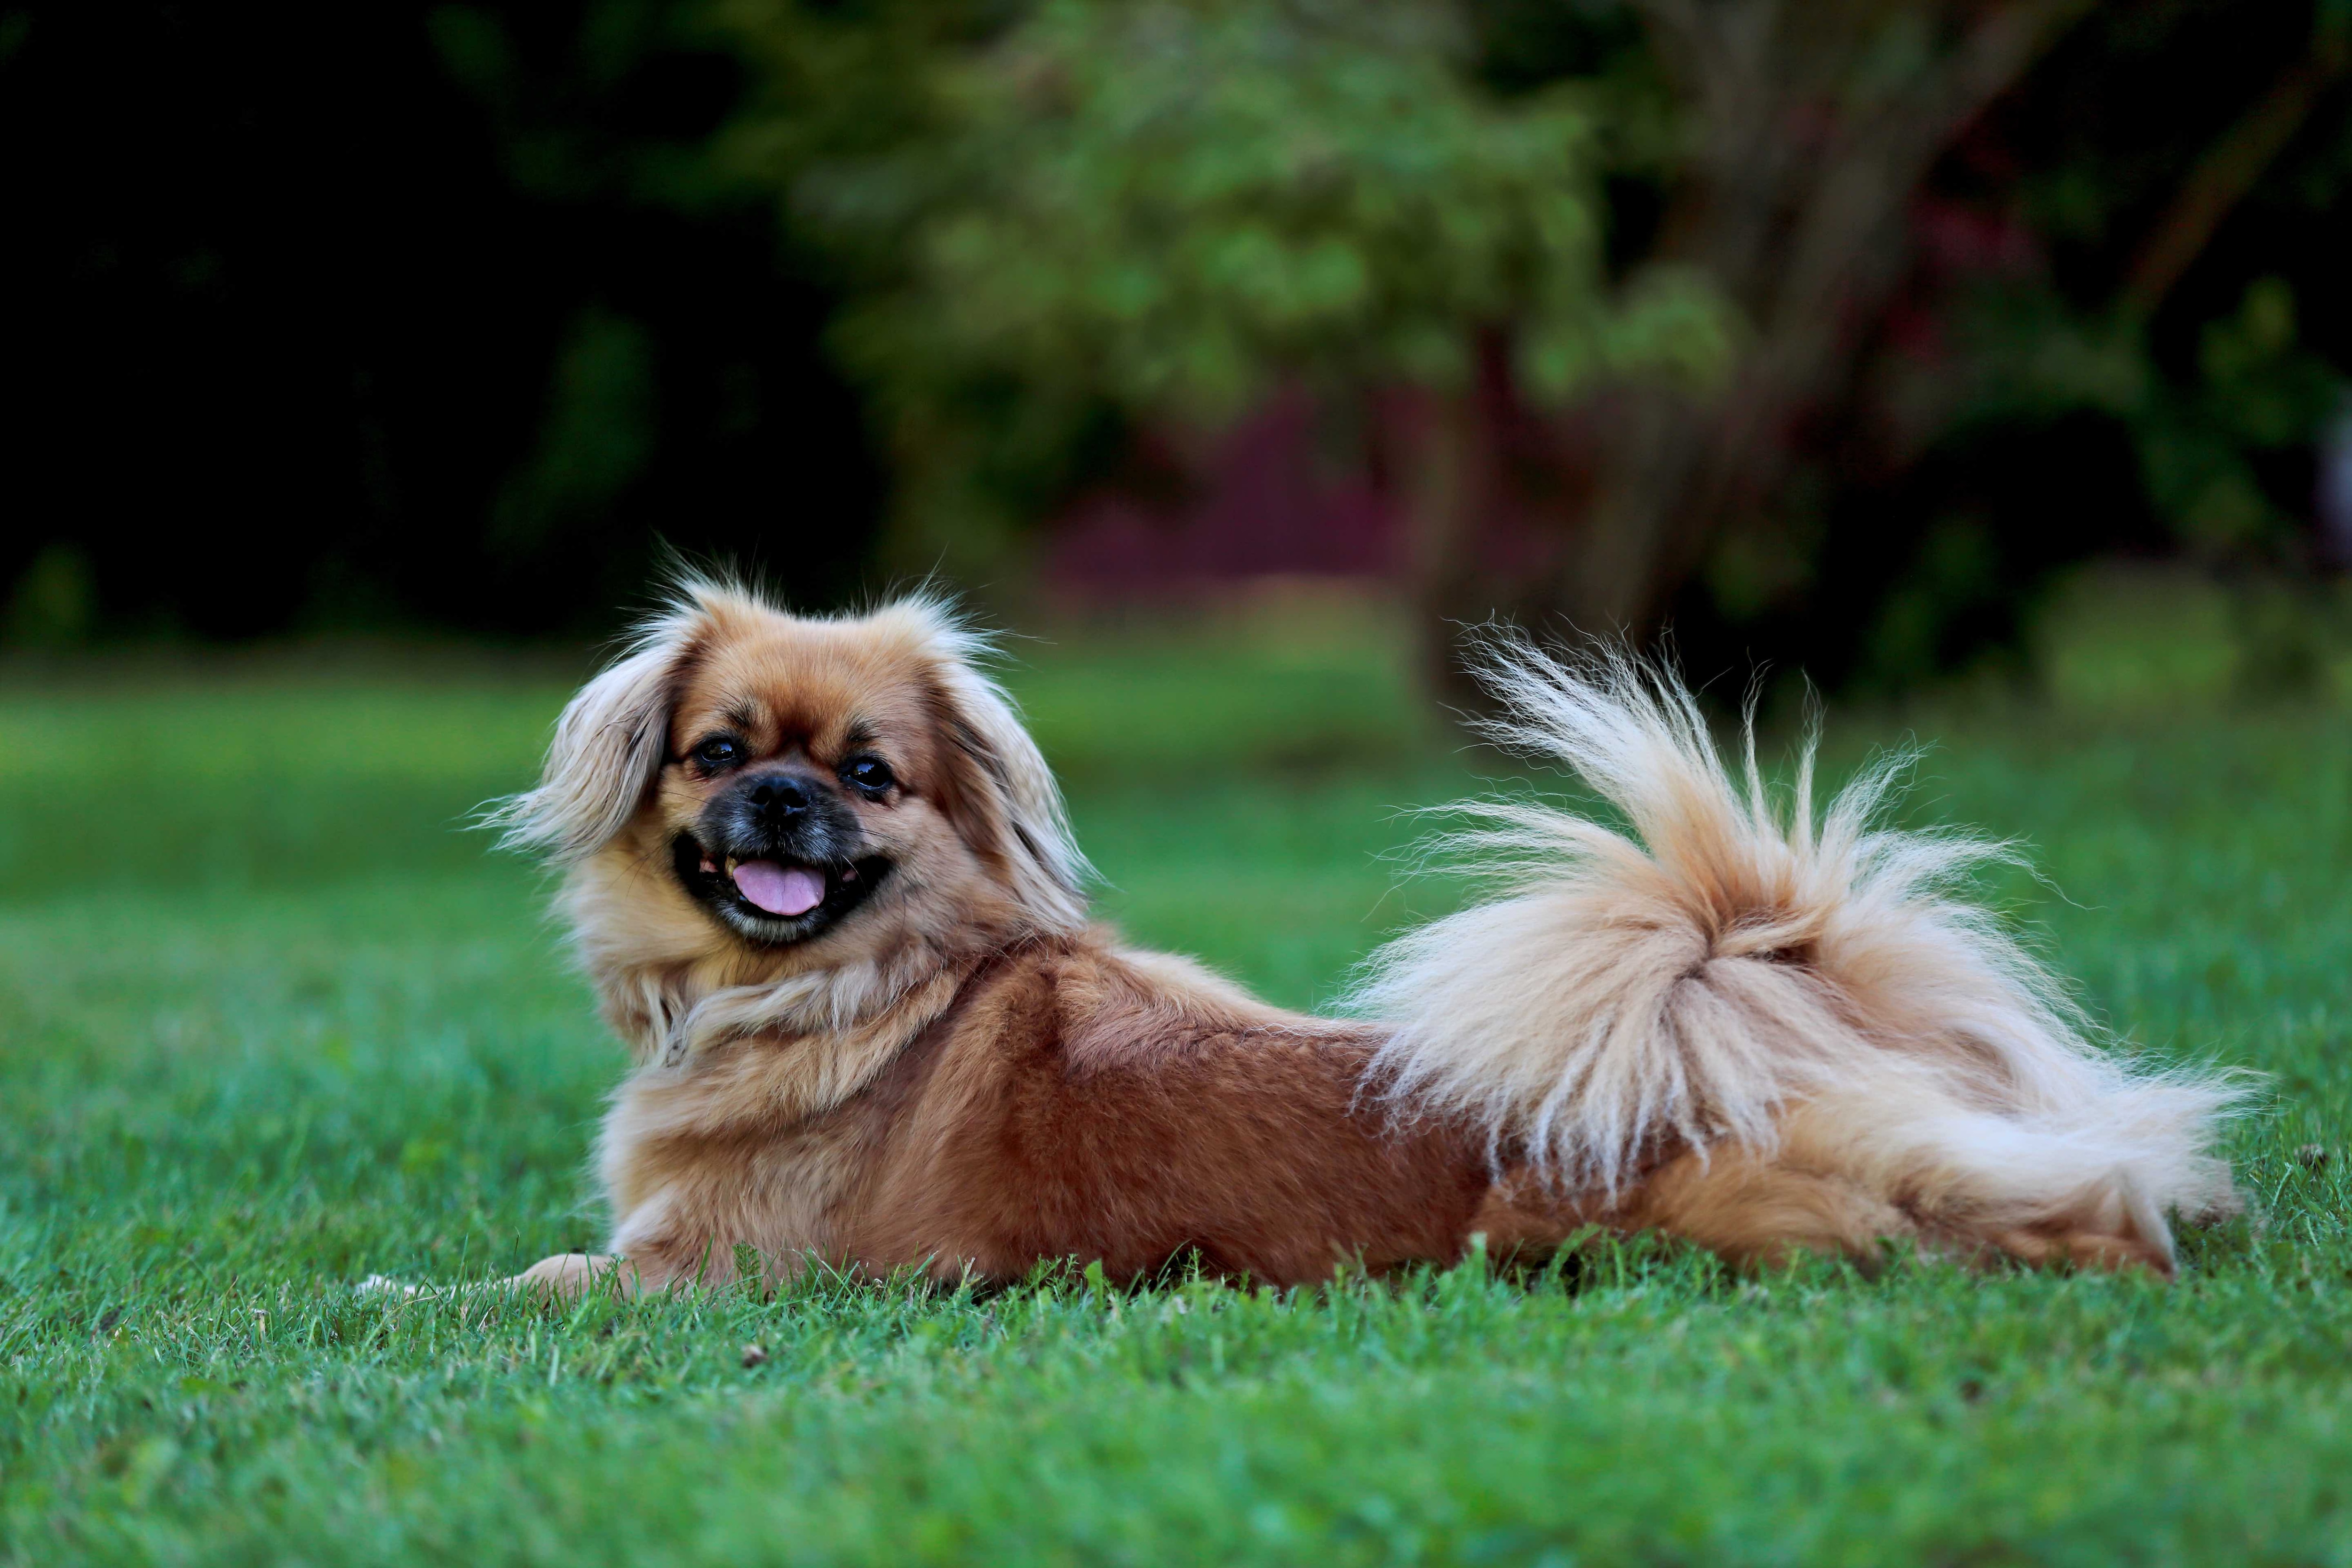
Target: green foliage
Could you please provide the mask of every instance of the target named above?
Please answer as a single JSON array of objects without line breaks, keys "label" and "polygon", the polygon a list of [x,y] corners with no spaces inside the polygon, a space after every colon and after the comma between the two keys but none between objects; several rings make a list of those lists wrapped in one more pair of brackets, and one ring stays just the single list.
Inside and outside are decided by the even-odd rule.
[{"label": "green foliage", "polygon": [[[2116,419],[2130,433],[2148,504],[2182,546],[2200,560],[2298,563],[2311,501],[2295,463],[2352,396],[2352,340],[2329,300],[2344,263],[2342,226],[2332,220],[2352,187],[2352,102],[2343,89],[2352,54],[2352,12],[2337,0],[2250,8],[2204,0],[2168,6],[2096,9],[2011,117],[2022,160],[2010,199],[2049,247],[2047,271],[2029,284],[1979,294],[1961,325],[1985,398],[1968,412],[2031,419],[2090,409]],[[2210,54],[2220,39],[2246,47],[2224,62]]]},{"label": "green foliage", "polygon": [[2050,419],[2082,408],[2116,418],[2130,434],[2148,500],[2186,546],[2210,559],[2278,557],[2292,544],[2304,521],[2261,482],[2261,461],[2307,446],[2342,407],[2351,384],[2336,364],[2301,341],[2294,288],[2282,277],[2265,274],[2246,286],[2235,310],[2202,322],[2191,366],[2172,374],[2158,362],[2147,323],[2126,315],[2076,310],[2047,289],[1987,290],[1964,318],[1980,393],[1968,417]]},{"label": "green foliage", "polygon": [[1435,12],[1395,5],[1337,8],[1249,0],[1137,7],[1057,0],[954,81],[959,200],[927,222],[918,238],[913,297],[881,306],[850,330],[851,351],[877,370],[940,350],[1042,384],[1080,377],[1126,406],[1218,417],[1238,413],[1276,375],[1317,373],[1341,385],[1461,383],[1469,323],[1524,321],[1528,361],[1556,390],[1595,353],[1603,330],[1588,121],[1571,95],[1557,90],[1504,107],[1483,101],[1465,81]]},{"label": "green foliage", "polygon": [[[1528,385],[1556,398],[1599,369],[1668,360],[1697,373],[1715,363],[1720,327],[1702,290],[1662,276],[1622,296],[1604,278],[1594,110],[1572,83],[1500,100],[1473,79],[1452,11],[1423,0],[1330,5],[1308,0],[1051,0],[980,46],[936,41],[898,58],[897,100],[878,119],[900,135],[850,135],[825,119],[827,99],[870,97],[854,87],[784,96],[744,131],[743,145],[787,185],[793,221],[835,250],[866,291],[838,327],[840,351],[880,404],[921,510],[1030,505],[1062,484],[1104,419],[1206,425],[1240,413],[1278,384],[1301,381],[1343,405],[1386,387],[1461,388],[1481,329],[1507,330]],[[818,61],[844,58],[852,82],[880,38],[910,42],[908,12],[882,5],[861,30],[785,5],[740,13],[753,48],[780,78],[817,88]]]},{"label": "green foliage", "polygon": [[2200,333],[2196,379],[2170,397],[2158,398],[2135,425],[2151,496],[2189,542],[2210,551],[2241,548],[2292,534],[2301,521],[2267,496],[2252,469],[2256,457],[2309,445],[2352,389],[2339,368],[2313,353],[2298,341],[2294,292],[2285,279],[2265,275],[2248,285],[2237,313],[2208,321]]},{"label": "green foliage", "polygon": [[[2352,730],[2306,710],[2098,722],[2032,713],[1834,719],[1832,772],[1908,727],[1943,740],[1915,811],[2028,837],[2065,897],[2011,883],[2096,1006],[2147,1050],[2239,1061],[2271,1072],[2274,1098],[2231,1136],[2255,1217],[2191,1239],[2184,1282],[1993,1274],[1897,1260],[1874,1280],[1822,1265],[1742,1281],[1687,1251],[1595,1242],[1562,1268],[1519,1281],[1477,1268],[1289,1297],[1180,1280],[1130,1295],[1058,1273],[992,1298],[813,1278],[774,1300],[737,1293],[549,1310],[480,1292],[405,1303],[352,1289],[365,1273],[476,1281],[595,1236],[582,1160],[618,1057],[542,919],[542,879],[453,826],[483,795],[527,779],[562,687],[310,676],[0,695],[0,1563],[2343,1563],[2352,1452],[2344,1348],[2352,1331],[2352,1079],[2341,962],[2352,937]],[[1076,816],[1134,935],[1197,951],[1286,1004],[1310,1003],[1390,926],[1445,900],[1445,889],[1392,891],[1389,862],[1418,826],[1382,808],[1446,798],[1475,784],[1462,760],[1381,719],[1401,679],[1376,629],[1319,650],[1284,643],[1249,677],[1250,631],[1223,626],[1194,644],[1030,646],[1014,682],[1076,778]],[[1136,691],[1177,710],[1164,736],[1138,725]],[[1285,734],[1249,721],[1262,701],[1292,717]]]}]

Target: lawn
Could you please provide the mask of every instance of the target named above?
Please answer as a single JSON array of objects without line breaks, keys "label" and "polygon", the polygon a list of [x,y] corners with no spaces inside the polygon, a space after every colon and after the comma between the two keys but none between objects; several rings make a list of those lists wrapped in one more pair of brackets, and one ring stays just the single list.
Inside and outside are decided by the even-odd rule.
[{"label": "lawn", "polygon": [[[1997,889],[2138,1049],[2243,1063],[2270,1074],[2261,1110],[2232,1133],[2251,1216],[2188,1240],[2183,1280],[1968,1273],[1905,1261],[1869,1279],[1829,1264],[1745,1279],[1672,1247],[1597,1245],[1534,1280],[1466,1268],[1392,1288],[1279,1295],[1203,1284],[1118,1295],[1074,1276],[984,1298],[814,1279],[780,1300],[735,1294],[547,1310],[497,1294],[404,1303],[353,1289],[365,1274],[478,1280],[596,1237],[584,1149],[620,1060],[543,919],[541,879],[461,827],[469,806],[524,781],[563,688],[552,674],[446,661],[404,675],[388,657],[371,666],[289,659],[198,672],[86,671],[0,689],[0,1563],[2352,1563],[2352,718],[2321,707],[2104,721],[2011,707],[1832,713],[1833,764],[1914,733],[1934,742],[1911,810],[2027,840],[2049,879]],[[1070,789],[1108,910],[1139,938],[1196,952],[1288,1005],[1324,1000],[1381,933],[1454,895],[1400,881],[1390,858],[1417,830],[1396,808],[1475,788],[1484,764],[1421,720],[1382,642],[1307,636],[1024,646],[1018,684]]]}]

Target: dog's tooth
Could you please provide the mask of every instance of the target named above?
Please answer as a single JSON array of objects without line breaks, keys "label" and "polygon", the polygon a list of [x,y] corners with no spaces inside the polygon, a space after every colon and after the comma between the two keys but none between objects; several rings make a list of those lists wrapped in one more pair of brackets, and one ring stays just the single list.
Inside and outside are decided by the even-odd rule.
[{"label": "dog's tooth", "polygon": [[839,879],[842,882],[845,883],[856,880],[859,873],[855,866],[844,868],[839,875]]}]

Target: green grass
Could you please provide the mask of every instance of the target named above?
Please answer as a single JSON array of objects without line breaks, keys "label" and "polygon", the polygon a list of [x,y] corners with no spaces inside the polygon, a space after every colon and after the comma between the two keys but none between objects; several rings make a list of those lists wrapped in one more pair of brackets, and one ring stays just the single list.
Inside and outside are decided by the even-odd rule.
[{"label": "green grass", "polygon": [[[2270,1072],[2271,1098],[2232,1137],[2255,1216],[2190,1240],[2183,1282],[1961,1272],[1906,1262],[1868,1281],[1827,1264],[1744,1280],[1672,1247],[1600,1246],[1531,1282],[1463,1268],[1404,1286],[1280,1297],[1198,1285],[1122,1297],[1070,1278],[983,1299],[816,1280],[778,1301],[737,1295],[544,1310],[498,1296],[399,1303],[353,1291],[363,1275],[479,1279],[596,1237],[584,1149],[620,1061],[542,918],[540,879],[455,827],[477,801],[522,782],[562,690],[521,679],[427,685],[351,672],[140,684],[122,679],[0,694],[0,1563],[2352,1563],[2352,724],[2320,710],[2097,724],[2032,712],[1832,716],[1840,764],[1912,729],[1935,739],[1915,812],[2027,838],[2063,898],[2021,878],[2000,888],[2119,1030],[2157,1054],[2210,1056]],[[1349,643],[1199,647],[1034,647],[1022,686],[1111,889],[1103,902],[1139,937],[1202,954],[1283,1003],[1314,1004],[1382,932],[1449,893],[1397,886],[1387,853],[1415,836],[1394,808],[1471,788],[1475,767],[1414,716],[1394,661]]]}]

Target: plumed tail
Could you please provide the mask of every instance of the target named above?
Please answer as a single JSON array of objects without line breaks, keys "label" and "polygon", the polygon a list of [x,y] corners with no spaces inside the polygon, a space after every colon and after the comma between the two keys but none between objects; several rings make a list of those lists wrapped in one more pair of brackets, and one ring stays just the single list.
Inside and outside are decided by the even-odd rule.
[{"label": "plumed tail", "polygon": [[2210,1073],[2137,1071],[2103,1048],[2060,983],[1968,894],[1970,873],[2011,848],[1958,833],[1895,831],[1881,811],[1908,759],[1898,755],[1864,772],[1816,816],[1810,742],[1788,797],[1776,800],[1758,773],[1751,724],[1741,769],[1727,768],[1689,692],[1667,671],[1617,653],[1563,659],[1497,634],[1482,644],[1479,676],[1501,704],[1488,732],[1507,747],[1571,770],[1623,817],[1624,831],[1546,805],[1493,801],[1465,807],[1468,825],[1440,842],[1498,884],[1488,899],[1398,939],[1370,961],[1352,1003],[1392,1026],[1370,1079],[1397,1109],[1466,1118],[1563,1186],[1615,1194],[1661,1154],[1728,1142],[1767,1152],[1801,1128],[1807,1161],[1844,1170],[1900,1205],[1973,1226],[2034,1223],[2070,1209],[2126,1210],[2152,1240],[2167,1237],[2164,1211],[2204,1214],[2231,1205],[2228,1167],[2209,1151],[2215,1125],[2242,1091]]}]

